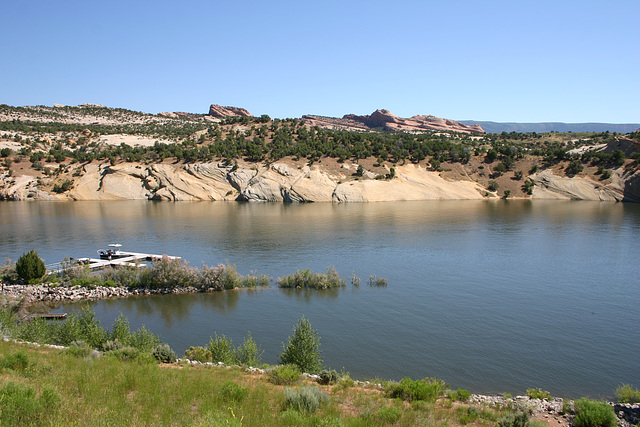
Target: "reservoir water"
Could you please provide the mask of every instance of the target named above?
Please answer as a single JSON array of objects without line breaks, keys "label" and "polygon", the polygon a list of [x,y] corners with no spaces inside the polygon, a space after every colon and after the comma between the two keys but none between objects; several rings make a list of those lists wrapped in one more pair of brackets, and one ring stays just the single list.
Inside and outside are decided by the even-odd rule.
[{"label": "reservoir water", "polygon": [[[96,250],[116,241],[131,251],[180,255],[194,266],[233,263],[242,275],[254,271],[277,278],[301,268],[323,273],[331,265],[347,280],[354,273],[362,279],[361,286],[329,291],[295,291],[272,288],[204,294],[140,297],[90,303],[106,327],[122,312],[134,328],[143,324],[163,337],[180,355],[191,345],[206,345],[215,331],[240,344],[249,331],[264,350],[263,361],[274,364],[294,325],[304,314],[319,333],[325,366],[350,372],[352,377],[389,379],[437,377],[476,393],[524,393],[527,388],[539,387],[564,397],[607,397],[622,383],[640,386],[639,292],[640,272],[640,205],[567,201],[443,201],[359,204],[298,204],[102,202],[0,202],[0,257],[16,260],[22,253],[34,248],[49,264],[66,257],[94,256]],[[373,288],[366,284],[370,274],[389,279],[387,288]],[[68,312],[80,308],[79,304],[66,304],[55,309]]]}]

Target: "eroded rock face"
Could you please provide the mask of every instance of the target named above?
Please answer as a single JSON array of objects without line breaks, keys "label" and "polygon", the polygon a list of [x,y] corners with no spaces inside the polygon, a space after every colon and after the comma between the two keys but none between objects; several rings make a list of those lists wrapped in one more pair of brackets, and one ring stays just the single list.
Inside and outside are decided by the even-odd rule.
[{"label": "eroded rock face", "polygon": [[417,115],[410,118],[402,118],[394,115],[389,111],[385,109],[378,109],[370,115],[361,116],[353,114],[344,115],[342,119],[310,115],[303,116],[303,119],[313,126],[351,130],[371,130],[380,129],[390,131],[416,132],[433,131],[471,133],[485,133],[481,126],[477,125],[465,125],[453,120],[444,119],[429,115]]},{"label": "eroded rock face", "polygon": [[214,104],[211,104],[209,112],[209,115],[216,118],[221,118],[239,116],[243,116],[254,117],[246,109],[237,107],[226,106],[222,106]]},{"label": "eroded rock face", "polygon": [[[268,165],[233,166],[226,163],[199,163],[182,165],[125,163],[113,166],[106,164],[86,164],[80,177],[76,178],[71,190],[63,194],[51,194],[39,188],[37,179],[29,176],[5,177],[6,183],[0,194],[0,198],[10,200],[149,200],[172,201],[209,201],[236,200],[270,202],[360,202],[481,199],[487,195],[486,189],[476,182],[468,179],[450,180],[442,178],[440,174],[410,163],[395,168],[395,177],[390,180],[376,180],[372,174],[365,173],[358,181],[352,178],[349,167],[333,175],[318,165],[297,167],[281,162]],[[621,168],[612,173],[610,182],[606,184],[583,176],[569,177],[556,175],[550,170],[544,170],[528,177],[535,183],[532,199],[561,199],[615,201],[640,201],[640,171],[625,171]]]},{"label": "eroded rock face", "polygon": [[[620,185],[624,180],[619,176],[613,179],[611,184],[604,186],[602,184],[585,177],[573,177],[559,176],[554,174],[549,170],[544,170],[528,177],[535,183],[532,196],[533,199],[553,199],[582,200],[621,201],[624,199],[624,188]],[[619,174],[618,170],[614,174]]]},{"label": "eroded rock face", "polygon": [[13,179],[8,186],[0,191],[0,200],[12,200],[16,201],[33,199],[34,200],[52,200],[56,198],[48,193],[39,189],[37,186],[37,178],[26,176],[19,176],[15,178],[4,178],[7,179]]}]

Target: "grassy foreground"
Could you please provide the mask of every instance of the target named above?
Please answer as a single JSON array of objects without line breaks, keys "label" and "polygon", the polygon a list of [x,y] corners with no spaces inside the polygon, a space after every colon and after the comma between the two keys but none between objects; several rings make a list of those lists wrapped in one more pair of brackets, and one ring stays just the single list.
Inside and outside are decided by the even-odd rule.
[{"label": "grassy foreground", "polygon": [[[249,373],[240,369],[185,365],[167,365],[141,360],[124,361],[111,357],[59,349],[6,342],[0,342],[0,391],[2,395],[0,425],[223,425],[325,425],[329,426],[414,425],[492,425],[508,411],[462,404],[445,398],[434,402],[419,401],[409,402],[389,398],[375,388],[354,387],[351,381],[342,381],[334,385],[297,382],[287,387],[271,383],[267,375]],[[304,397],[306,390],[321,397],[317,411]]]}]

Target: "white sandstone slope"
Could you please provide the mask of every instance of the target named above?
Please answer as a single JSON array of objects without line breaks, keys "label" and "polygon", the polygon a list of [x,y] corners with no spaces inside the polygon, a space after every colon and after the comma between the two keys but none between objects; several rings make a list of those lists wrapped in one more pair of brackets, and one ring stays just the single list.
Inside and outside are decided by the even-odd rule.
[{"label": "white sandstone slope", "polygon": [[640,195],[640,172],[630,173],[626,173],[619,169],[612,174],[611,183],[606,186],[587,177],[562,177],[554,174],[549,170],[543,170],[528,177],[535,183],[532,199],[561,199],[584,200],[615,201],[622,201],[625,197],[638,200]]},{"label": "white sandstone slope", "polygon": [[[106,164],[86,164],[80,176],[76,176],[71,190],[63,194],[51,194],[38,188],[37,179],[29,176],[5,177],[5,183],[0,198],[15,200],[129,200],[200,201],[236,200],[271,202],[364,202],[461,199],[481,199],[486,196],[496,197],[476,182],[469,180],[449,180],[442,178],[438,172],[428,171],[424,167],[408,164],[395,167],[395,178],[388,180],[375,180],[369,172],[359,179],[344,175],[336,176],[316,165],[297,168],[282,162],[267,165],[254,165],[239,168],[223,163],[169,164],[165,163],[148,165],[133,163],[126,163],[113,166]],[[543,170],[529,177],[535,184],[532,199],[570,199],[611,201],[640,200],[640,172],[626,172],[621,168],[613,172],[610,183],[606,185],[583,176],[570,178],[556,175],[550,170]]]}]

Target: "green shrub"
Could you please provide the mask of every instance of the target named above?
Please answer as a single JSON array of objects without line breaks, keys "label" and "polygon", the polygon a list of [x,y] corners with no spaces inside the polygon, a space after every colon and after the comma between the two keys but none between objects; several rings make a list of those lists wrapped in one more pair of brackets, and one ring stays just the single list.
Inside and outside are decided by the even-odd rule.
[{"label": "green shrub", "polygon": [[60,400],[56,392],[48,388],[43,389],[40,396],[36,397],[36,393],[32,387],[18,383],[9,382],[0,387],[0,401],[2,404],[0,414],[0,424],[5,425],[43,425],[48,424],[47,421],[57,410]]},{"label": "green shrub", "polygon": [[395,406],[390,406],[381,408],[377,411],[377,415],[379,419],[386,423],[395,424],[402,416],[402,410]]},{"label": "green shrub", "polygon": [[136,348],[128,346],[111,351],[109,355],[121,361],[130,361],[137,360],[142,352]]},{"label": "green shrub", "polygon": [[529,419],[529,414],[522,412],[511,412],[504,415],[497,420],[498,427],[527,427]]},{"label": "green shrub", "polygon": [[44,276],[46,269],[43,261],[33,249],[27,253],[22,255],[18,260],[16,264],[16,271],[19,277],[24,280],[27,281],[38,279]]},{"label": "green shrub", "polygon": [[444,394],[446,384],[441,380],[433,378],[427,378],[423,380],[413,380],[409,378],[405,378],[398,383],[394,382],[387,383],[385,386],[385,391],[388,396],[392,398],[397,398],[411,402],[412,401],[428,401],[432,402],[438,399],[442,395]]},{"label": "green shrub", "polygon": [[566,173],[570,175],[575,175],[583,171],[583,167],[582,163],[578,160],[572,160],[569,165],[566,169]]},{"label": "green shrub", "polygon": [[117,339],[105,341],[102,346],[104,352],[109,352],[117,350],[123,347],[122,346],[122,345],[118,339],[116,338]]},{"label": "green shrub", "polygon": [[227,339],[225,335],[218,337],[216,332],[214,337],[210,339],[207,349],[211,354],[211,360],[215,363],[221,362],[228,365],[233,364],[237,362],[236,357],[235,350],[232,344],[232,340]]},{"label": "green shrub", "polygon": [[467,424],[473,421],[477,420],[480,414],[478,409],[474,406],[464,407],[466,406],[460,406],[455,409],[455,414],[457,415],[458,421],[462,424]]},{"label": "green shrub", "polygon": [[177,359],[175,353],[168,344],[161,344],[154,349],[152,353],[153,357],[159,361],[165,363],[174,363]]},{"label": "green shrub", "polygon": [[447,397],[454,401],[459,401],[464,402],[468,401],[471,395],[469,391],[465,389],[460,388],[456,390],[448,390],[446,393]]},{"label": "green shrub", "polygon": [[313,330],[309,321],[303,316],[302,318],[293,329],[293,336],[288,338],[288,344],[283,346],[283,353],[279,356],[281,364],[295,364],[303,372],[312,374],[318,372],[322,369],[322,361],[319,348],[320,344],[320,339],[317,335],[317,331]]},{"label": "green shrub", "polygon": [[613,427],[617,425],[617,418],[613,409],[610,405],[604,402],[600,402],[593,400],[582,398],[582,399],[575,401],[574,404],[576,415],[574,419],[574,424],[579,427]]},{"label": "green shrub", "polygon": [[211,358],[212,356],[210,351],[203,347],[195,347],[191,346],[188,350],[185,351],[185,357],[190,360],[197,361],[203,363],[207,362],[211,362]]},{"label": "green shrub", "polygon": [[628,384],[623,384],[618,387],[615,391],[616,397],[619,403],[640,403],[640,390],[632,388],[632,386]]},{"label": "green shrub", "polygon": [[531,195],[533,194],[533,190],[535,185],[533,181],[529,180],[526,180],[523,186],[523,190],[526,194]]},{"label": "green shrub", "polygon": [[107,333],[101,325],[100,321],[95,316],[95,312],[87,305],[77,313],[73,313],[63,322],[55,325],[53,340],[58,344],[63,345],[68,345],[74,341],[84,341],[90,348],[97,349],[102,348],[102,344],[106,342],[109,337]]},{"label": "green shrub", "polygon": [[303,413],[310,414],[316,412],[320,406],[328,402],[329,400],[329,396],[317,387],[311,386],[307,386],[296,390],[287,387],[284,391],[284,405],[285,409],[292,409]]},{"label": "green shrub", "polygon": [[242,427],[243,425],[242,421],[236,417],[231,413],[228,414],[221,411],[217,411],[213,410],[206,413],[203,417],[200,423],[195,424],[195,426],[209,427],[214,426]]},{"label": "green shrub", "polygon": [[318,382],[323,385],[333,384],[337,382],[338,380],[338,374],[336,370],[322,369],[319,374],[319,378]]},{"label": "green shrub", "polygon": [[529,398],[534,399],[548,399],[551,397],[550,393],[539,388],[535,389],[527,389],[526,394]]},{"label": "green shrub", "polygon": [[605,170],[602,172],[601,179],[601,180],[605,180],[610,178],[611,176],[611,171],[609,170]]},{"label": "green shrub", "polygon": [[73,355],[73,356],[82,358],[87,357],[91,354],[91,349],[85,342],[81,341],[74,341],[70,343],[66,350],[67,353]]},{"label": "green shrub", "polygon": [[220,390],[221,394],[226,401],[240,402],[247,396],[248,392],[247,388],[239,385],[232,381],[226,381],[221,385]]},{"label": "green shrub", "polygon": [[14,353],[3,356],[0,360],[0,369],[4,369],[19,370],[23,371],[27,369],[29,365],[28,355],[23,351],[21,350]]},{"label": "green shrub", "polygon": [[237,361],[241,364],[247,366],[257,367],[262,365],[262,354],[264,353],[261,349],[255,342],[252,337],[250,331],[247,338],[243,342],[242,346],[237,348],[235,352]]},{"label": "green shrub", "polygon": [[295,410],[291,409],[287,409],[279,414],[279,416],[283,426],[300,426],[305,425],[305,419],[303,415],[299,412]]},{"label": "green shrub", "polygon": [[493,180],[490,180],[487,188],[488,190],[494,192],[498,190],[499,186],[497,182]]},{"label": "green shrub", "polygon": [[52,341],[55,335],[54,325],[51,324],[44,319],[40,318],[34,318],[30,320],[18,323],[15,332],[15,337],[28,342],[32,342],[47,343]]},{"label": "green shrub", "polygon": [[156,347],[162,343],[161,339],[151,331],[147,329],[144,325],[143,325],[130,335],[129,345],[143,352],[150,352]]},{"label": "green shrub", "polygon": [[301,373],[296,365],[288,364],[277,366],[276,367],[268,371],[269,381],[277,385],[290,385],[298,381],[300,377]]}]

